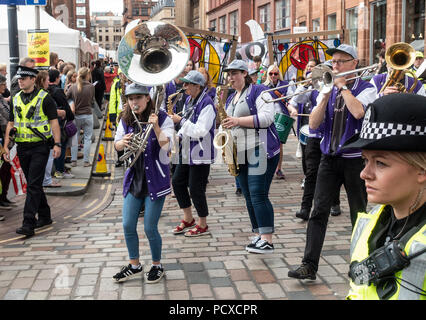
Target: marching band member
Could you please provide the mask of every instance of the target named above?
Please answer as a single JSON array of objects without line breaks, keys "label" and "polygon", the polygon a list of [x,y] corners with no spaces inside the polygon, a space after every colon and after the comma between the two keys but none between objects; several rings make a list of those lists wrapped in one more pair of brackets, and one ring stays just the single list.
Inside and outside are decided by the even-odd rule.
[{"label": "marching band member", "polygon": [[361,148],[365,166],[361,173],[361,177],[365,182],[369,202],[378,204],[368,214],[360,211],[351,239],[350,289],[347,299],[390,300],[424,300],[426,292],[426,252],[426,192],[426,127],[426,98],[418,95],[408,94],[395,94],[377,99],[367,109],[361,131],[347,142],[343,148]]},{"label": "marching band member", "polygon": [[[295,270],[290,270],[288,276],[300,279],[315,279],[326,231],[328,220],[333,199],[330,195],[334,195],[339,192],[341,184],[344,184],[349,203],[352,227],[355,222],[357,212],[365,211],[367,202],[365,186],[359,175],[363,167],[360,149],[341,150],[342,145],[354,134],[360,130],[366,106],[376,98],[375,88],[369,83],[358,78],[347,83],[346,78],[353,78],[354,74],[350,74],[345,77],[335,77],[333,87],[331,91],[320,96],[316,107],[312,110],[309,121],[309,126],[313,129],[317,129],[324,120],[324,136],[321,142],[322,155],[317,177],[314,199],[314,208],[308,221],[305,251],[301,266]],[[343,44],[338,47],[326,50],[327,54],[332,55],[333,71],[337,73],[354,70],[358,63],[356,51],[352,46]]]},{"label": "marching band member", "polygon": [[[279,159],[280,144],[274,122],[274,103],[267,103],[259,96],[267,88],[262,85],[255,85],[251,83],[251,79],[248,75],[248,66],[243,60],[233,60],[224,71],[228,72],[231,85],[237,91],[228,97],[226,107],[228,117],[222,122],[222,126],[231,130],[237,145],[238,157],[240,172],[237,178],[244,196],[252,226],[252,230],[256,235],[246,249],[250,253],[266,253],[273,252],[272,235],[274,231],[274,214],[273,207],[268,197],[269,190]],[[266,97],[271,99],[271,95],[267,94]]]},{"label": "marching band member", "polygon": [[[267,79],[263,84],[269,88],[276,88],[290,84],[288,82],[283,80],[283,77],[281,72],[277,65],[270,65],[267,71]],[[283,113],[289,116],[297,116],[297,110],[293,106],[288,104],[286,100],[282,100],[275,103],[277,113]],[[284,96],[292,94],[293,90],[291,85],[290,87],[279,88],[271,92],[271,96],[275,99]],[[283,146],[280,142],[280,156],[277,168],[275,174],[278,179],[285,179],[285,177],[281,170],[282,166],[283,150]]]},{"label": "marching band member", "polygon": [[[188,237],[196,237],[210,234],[207,223],[208,209],[206,197],[206,187],[210,170],[210,166],[214,159],[214,149],[212,141],[216,124],[216,109],[212,100],[205,90],[206,81],[203,75],[199,71],[192,70],[184,77],[179,80],[184,81],[184,87],[189,96],[184,107],[184,114],[182,117],[176,114],[172,115],[173,122],[180,124],[180,128],[177,134],[182,141],[182,146],[178,164],[175,169],[172,179],[173,190],[180,208],[183,209],[184,217],[180,224],[173,231],[174,234],[183,234]],[[196,225],[192,213],[192,208],[191,199],[197,212],[199,219]]]},{"label": "marching band member", "polygon": [[171,192],[169,170],[169,163],[167,155],[169,144],[173,136],[173,123],[164,111],[160,110],[158,114],[153,113],[154,105],[149,95],[148,87],[133,83],[125,88],[125,94],[128,101],[128,106],[124,111],[116,132],[114,145],[117,151],[121,151],[128,147],[133,135],[138,133],[139,128],[131,111],[132,109],[140,121],[148,122],[154,125],[149,137],[145,151],[141,154],[132,167],[126,170],[123,185],[123,194],[124,198],[123,209],[123,228],[130,261],[128,265],[123,267],[113,278],[116,282],[122,282],[142,274],[143,269],[139,259],[139,240],[137,232],[137,226],[140,209],[145,204],[144,225],[144,230],[150,246],[152,258],[152,266],[147,275],[147,283],[156,283],[164,276],[164,270],[160,262],[162,245],[162,240],[158,230],[158,223],[166,196]]},{"label": "marching band member", "polygon": [[[324,122],[316,129],[309,128],[309,135],[306,142],[306,146],[302,145],[302,163],[303,169],[305,175],[302,201],[300,210],[296,212],[296,217],[300,218],[304,220],[308,220],[310,214],[313,201],[318,170],[321,158],[321,154],[320,143],[323,136]],[[311,81],[298,86],[295,92],[296,95],[292,97],[289,103],[290,104],[296,107],[297,106],[301,113],[310,114],[317,103],[317,98],[319,94],[318,90],[310,91],[313,87]],[[340,214],[340,203],[339,196],[340,192],[338,192],[335,197],[329,213],[333,216]],[[305,79],[310,78],[310,74],[306,75],[306,70],[311,70],[315,66],[316,60],[310,60],[305,71]],[[323,63],[328,66],[332,67],[330,60]]]},{"label": "marching band member", "polygon": [[[382,93],[380,93],[382,88],[389,78],[392,73],[393,69],[388,65],[388,72],[386,73],[378,74],[373,77],[369,82],[375,87],[377,94],[377,99],[381,96],[386,95],[397,93],[400,93],[400,91],[396,85],[388,86],[384,89]],[[399,82],[408,90],[413,86],[414,82],[414,77],[405,74],[404,78]],[[421,81],[419,80],[413,91],[413,93],[421,95],[426,97],[426,92],[424,87]]]}]

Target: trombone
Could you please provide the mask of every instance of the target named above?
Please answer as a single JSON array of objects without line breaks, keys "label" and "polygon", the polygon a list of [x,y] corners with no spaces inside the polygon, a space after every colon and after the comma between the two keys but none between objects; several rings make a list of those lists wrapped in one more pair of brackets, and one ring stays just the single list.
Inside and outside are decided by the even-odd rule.
[{"label": "trombone", "polygon": [[[261,95],[262,98],[266,103],[275,102],[288,99],[298,95],[310,92],[316,90],[323,94],[327,93],[331,91],[334,85],[334,79],[337,77],[344,77],[351,74],[361,72],[361,74],[351,78],[347,79],[348,81],[363,77],[365,73],[369,73],[375,71],[379,67],[378,63],[365,67],[336,74],[334,74],[332,68],[323,64],[316,66],[312,69],[311,77],[310,79],[297,82],[281,86],[263,91]],[[305,91],[289,95],[284,96],[274,99],[268,99],[263,96],[263,94],[280,89],[291,86],[296,86],[303,83],[307,82],[312,81],[313,88]]]}]

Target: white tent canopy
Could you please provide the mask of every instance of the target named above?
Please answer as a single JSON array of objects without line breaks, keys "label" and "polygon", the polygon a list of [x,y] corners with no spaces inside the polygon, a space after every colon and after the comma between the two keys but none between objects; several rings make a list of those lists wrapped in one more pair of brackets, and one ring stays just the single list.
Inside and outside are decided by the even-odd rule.
[{"label": "white tent canopy", "polygon": [[[49,29],[49,35],[50,51],[58,54],[59,58],[79,65],[80,35],[79,31],[67,27],[62,22],[57,20],[48,14],[42,9],[40,12],[40,29]],[[19,53],[20,59],[28,55],[27,46],[27,30],[31,29],[35,29],[35,10],[34,6],[17,6],[18,29],[19,45]],[[9,47],[8,24],[7,6],[0,4],[0,62],[5,63],[9,66]]]}]

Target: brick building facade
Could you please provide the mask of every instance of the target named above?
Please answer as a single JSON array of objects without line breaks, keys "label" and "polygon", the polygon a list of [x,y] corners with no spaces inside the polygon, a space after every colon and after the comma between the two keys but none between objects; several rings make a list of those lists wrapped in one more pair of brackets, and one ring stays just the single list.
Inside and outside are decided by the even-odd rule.
[{"label": "brick building facade", "polygon": [[250,30],[245,22],[252,19],[257,21],[264,31],[276,34],[291,34],[295,27],[306,27],[307,31],[345,30],[344,42],[351,44],[357,48],[361,63],[369,64],[375,61],[377,54],[381,47],[400,41],[411,43],[417,49],[423,50],[425,41],[425,0],[324,0],[318,1],[306,0],[208,0],[207,22],[208,27],[216,31],[241,36],[241,42],[248,42],[252,40]]},{"label": "brick building facade", "polygon": [[152,8],[158,3],[156,1],[138,0],[123,0],[123,24],[124,28],[131,20],[139,19],[142,21],[148,21],[152,12]]},{"label": "brick building facade", "polygon": [[79,31],[85,34],[87,38],[91,39],[90,18],[90,9],[89,0],[48,0],[45,9],[48,13],[58,20],[63,22],[68,27]]}]

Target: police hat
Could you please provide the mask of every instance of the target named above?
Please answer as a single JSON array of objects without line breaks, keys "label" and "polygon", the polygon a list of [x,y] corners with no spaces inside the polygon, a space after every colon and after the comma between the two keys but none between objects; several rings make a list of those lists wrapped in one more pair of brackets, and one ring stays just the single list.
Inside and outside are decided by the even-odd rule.
[{"label": "police hat", "polygon": [[38,70],[31,68],[25,66],[19,65],[16,74],[18,79],[29,76],[32,77],[36,77],[38,73]]},{"label": "police hat", "polygon": [[381,97],[368,105],[362,125],[361,132],[352,137],[344,144],[343,149],[357,148],[375,150],[405,151],[422,152],[426,152],[426,97],[414,94],[398,93]]}]

